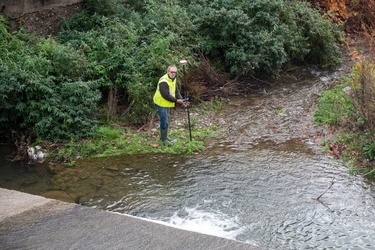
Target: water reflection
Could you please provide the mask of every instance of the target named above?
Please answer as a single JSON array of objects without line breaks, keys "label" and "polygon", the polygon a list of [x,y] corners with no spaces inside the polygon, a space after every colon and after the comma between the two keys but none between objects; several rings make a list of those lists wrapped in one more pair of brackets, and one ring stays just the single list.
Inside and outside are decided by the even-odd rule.
[{"label": "water reflection", "polygon": [[[367,183],[359,177],[349,175],[346,168],[331,159],[315,153],[315,149],[306,145],[304,150],[301,145],[301,151],[291,150],[260,148],[247,151],[212,153],[206,155],[182,156],[149,155],[123,156],[78,162],[77,166],[55,176],[53,185],[63,187],[64,191],[76,196],[78,202],[85,205],[121,213],[125,213],[160,221],[191,230],[235,239],[276,249],[327,248],[354,248],[367,249],[375,235],[375,200],[372,192],[373,184]],[[316,199],[323,193],[318,202]]]},{"label": "water reflection", "polygon": [[0,146],[0,187],[26,192],[39,195],[41,194],[50,188],[50,182],[49,178],[51,177],[46,168],[40,166],[30,165],[26,162],[11,162],[12,154],[17,149],[9,146]]}]

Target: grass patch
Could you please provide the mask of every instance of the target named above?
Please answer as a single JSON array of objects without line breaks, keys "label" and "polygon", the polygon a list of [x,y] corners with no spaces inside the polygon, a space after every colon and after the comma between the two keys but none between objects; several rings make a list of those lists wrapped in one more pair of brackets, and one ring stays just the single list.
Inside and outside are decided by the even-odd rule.
[{"label": "grass patch", "polygon": [[188,154],[198,153],[204,150],[204,142],[207,138],[217,136],[221,130],[216,125],[212,125],[207,122],[209,115],[225,106],[225,102],[220,101],[218,98],[214,98],[213,101],[199,104],[191,108],[191,112],[197,113],[200,115],[191,116],[192,141],[190,141],[189,127],[187,122],[177,126],[171,126],[169,136],[177,141],[171,146],[163,145],[159,139],[160,137],[159,130],[143,132],[135,131],[131,129],[124,129],[115,124],[111,125],[102,126],[97,129],[94,137],[90,139],[78,141],[71,141],[66,143],[57,150],[49,152],[50,158],[61,160],[68,163],[69,166],[74,166],[74,160],[81,158],[91,158],[113,156],[125,154],[148,153]]},{"label": "grass patch", "polygon": [[[203,141],[197,140],[190,141],[186,135],[186,131],[174,131],[170,136],[179,140],[170,147],[162,144],[159,140],[159,133],[149,133],[151,132],[136,133],[132,130],[123,130],[106,126],[104,127],[100,127],[97,133],[97,137],[92,139],[78,142],[72,141],[66,144],[57,151],[51,152],[52,157],[69,162],[74,162],[74,159],[83,158],[90,158],[121,155],[123,154],[146,153],[159,153],[182,154],[190,154],[204,150],[204,145]],[[214,128],[207,128],[199,131],[194,131],[195,137],[199,139],[212,135],[214,132]]]}]

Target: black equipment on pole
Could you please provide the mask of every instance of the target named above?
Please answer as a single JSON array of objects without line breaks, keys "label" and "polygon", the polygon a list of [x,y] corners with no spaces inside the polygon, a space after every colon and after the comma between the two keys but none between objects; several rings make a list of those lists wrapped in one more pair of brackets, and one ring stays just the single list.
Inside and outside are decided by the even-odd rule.
[{"label": "black equipment on pole", "polygon": [[[185,66],[187,63],[187,61],[185,60],[181,60],[180,63],[180,65],[184,66],[183,67],[184,78],[184,82],[186,94],[186,99],[185,97],[184,101],[188,101],[189,99],[187,87],[186,74],[185,70]],[[190,113],[189,106],[186,106],[187,110],[188,118],[188,125],[189,129],[190,141],[192,141],[191,123],[190,120]]]}]

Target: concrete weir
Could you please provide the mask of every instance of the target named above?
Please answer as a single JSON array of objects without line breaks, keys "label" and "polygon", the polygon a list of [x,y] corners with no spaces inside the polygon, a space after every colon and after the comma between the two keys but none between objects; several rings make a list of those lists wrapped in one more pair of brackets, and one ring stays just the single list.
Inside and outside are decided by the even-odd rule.
[{"label": "concrete weir", "polygon": [[11,190],[0,188],[0,243],[1,249],[138,249],[190,249],[195,250],[202,249],[206,250],[213,249],[244,249],[257,250],[262,248],[241,242],[179,229],[139,218],[110,212],[55,200]]}]

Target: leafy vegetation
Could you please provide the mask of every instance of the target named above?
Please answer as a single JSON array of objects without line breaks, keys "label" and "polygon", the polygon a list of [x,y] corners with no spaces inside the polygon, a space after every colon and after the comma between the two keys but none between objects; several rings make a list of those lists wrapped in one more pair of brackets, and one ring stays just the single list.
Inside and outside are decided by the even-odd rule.
[{"label": "leafy vegetation", "polygon": [[348,124],[357,118],[361,120],[358,116],[358,113],[354,105],[354,101],[343,89],[348,88],[349,83],[343,85],[337,85],[332,89],[327,91],[323,91],[319,99],[318,105],[318,109],[315,113],[315,120],[319,125],[326,124],[345,127],[350,125]]},{"label": "leafy vegetation", "polygon": [[326,124],[334,127],[340,131],[335,143],[331,143],[330,149],[335,148],[340,151],[340,154],[354,172],[362,172],[374,175],[375,157],[375,70],[375,66],[373,62],[363,61],[356,64],[353,70],[353,77],[347,78],[344,85],[339,85],[328,91],[323,92],[318,102],[318,109],[315,114],[315,120],[320,124]]},{"label": "leafy vegetation", "polygon": [[273,0],[269,1],[249,1],[199,0],[190,6],[194,24],[199,35],[196,39],[197,47],[218,64],[234,75],[243,74],[252,74],[264,76],[276,75],[288,64],[295,62],[311,63],[329,67],[337,65],[339,61],[340,50],[338,46],[340,33],[339,28],[323,18],[318,11],[309,7],[306,2]]},{"label": "leafy vegetation", "polygon": [[80,53],[69,47],[61,45],[53,39],[33,38],[22,33],[10,34],[6,28],[4,18],[0,17],[0,35],[3,39],[0,49],[2,55],[0,59],[0,112],[0,129],[9,136],[13,132],[20,133],[26,137],[42,138],[46,140],[57,141],[72,139],[77,139],[93,135],[97,121],[93,116],[101,95],[97,90],[93,81],[83,81],[80,76],[85,69],[86,59]]}]

